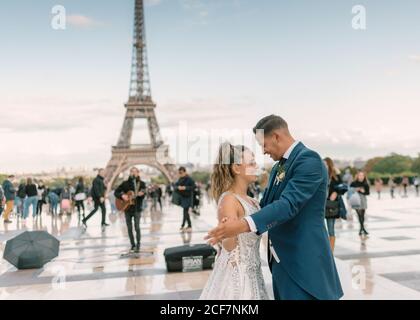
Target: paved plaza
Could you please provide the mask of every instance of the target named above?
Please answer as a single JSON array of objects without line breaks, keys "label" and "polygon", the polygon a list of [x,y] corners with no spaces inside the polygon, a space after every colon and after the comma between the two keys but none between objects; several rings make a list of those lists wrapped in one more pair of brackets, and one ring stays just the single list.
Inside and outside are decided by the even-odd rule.
[{"label": "paved plaza", "polygon": [[[7,240],[26,230],[45,230],[55,235],[61,242],[59,257],[41,269],[19,271],[3,259],[0,264],[0,299],[197,299],[209,275],[209,270],[187,273],[167,273],[163,253],[165,248],[181,245],[185,243],[204,243],[203,238],[208,230],[216,224],[215,207],[204,198],[201,216],[193,219],[194,231],[190,234],[179,232],[180,221],[182,214],[181,209],[170,205],[165,205],[162,212],[151,213],[148,209],[144,214],[141,223],[142,239],[142,251],[139,258],[129,258],[122,256],[129,248],[124,216],[119,214],[108,214],[108,220],[111,225],[102,234],[100,224],[100,213],[90,220],[88,229],[84,231],[77,219],[77,213],[71,216],[53,217],[45,213],[37,220],[28,219],[25,226],[14,218],[13,224],[0,226],[0,246],[2,254]],[[392,201],[386,193],[379,202],[373,194],[369,199],[369,207],[367,213],[367,228],[370,233],[369,238],[361,239],[358,235],[358,224],[356,216],[350,221],[337,222],[336,260],[345,293],[344,299],[420,299],[420,199],[411,194],[407,199],[399,197]],[[265,279],[271,292],[271,283],[270,274],[265,257],[266,248],[264,242],[261,251]]]}]

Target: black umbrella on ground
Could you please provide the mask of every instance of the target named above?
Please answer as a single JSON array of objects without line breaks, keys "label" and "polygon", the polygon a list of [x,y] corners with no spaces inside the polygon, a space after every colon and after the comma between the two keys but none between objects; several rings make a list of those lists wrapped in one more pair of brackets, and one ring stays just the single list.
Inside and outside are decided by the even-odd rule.
[{"label": "black umbrella on ground", "polygon": [[42,268],[47,263],[58,256],[60,242],[54,237],[48,233],[43,231],[35,231],[33,232],[25,232],[8,241],[7,241],[4,253],[3,258],[19,269],[33,269]]}]

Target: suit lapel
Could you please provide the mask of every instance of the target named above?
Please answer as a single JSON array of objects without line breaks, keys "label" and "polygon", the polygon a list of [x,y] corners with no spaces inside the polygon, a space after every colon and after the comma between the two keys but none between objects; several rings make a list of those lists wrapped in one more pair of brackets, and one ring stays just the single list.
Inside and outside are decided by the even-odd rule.
[{"label": "suit lapel", "polygon": [[293,150],[289,157],[286,161],[284,165],[284,170],[286,174],[285,178],[282,182],[277,185],[274,185],[272,189],[273,189],[269,196],[267,200],[267,203],[271,203],[276,197],[276,196],[280,191],[284,189],[284,187],[287,183],[288,178],[289,180],[288,174],[288,170],[298,155],[304,147],[304,146],[300,141]]},{"label": "suit lapel", "polygon": [[298,155],[305,147],[303,143],[301,142],[299,142],[294,149],[291,154],[288,160],[286,161],[285,168],[286,174],[288,169],[294,161]]}]

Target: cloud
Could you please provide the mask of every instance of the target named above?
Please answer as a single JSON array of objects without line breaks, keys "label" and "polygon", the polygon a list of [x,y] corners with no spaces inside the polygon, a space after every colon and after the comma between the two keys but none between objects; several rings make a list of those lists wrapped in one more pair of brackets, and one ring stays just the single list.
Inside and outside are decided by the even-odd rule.
[{"label": "cloud", "polygon": [[94,27],[101,26],[104,24],[103,23],[92,18],[79,14],[75,14],[71,15],[68,15],[66,19],[68,24],[79,28],[89,28]]},{"label": "cloud", "polygon": [[181,4],[185,10],[192,12],[196,18],[193,22],[193,24],[197,24],[196,23],[204,25],[208,24],[210,16],[217,17],[217,12],[225,10],[228,6],[237,10],[240,6],[240,0],[214,0],[210,1],[198,0],[181,0]]},{"label": "cloud", "polygon": [[412,61],[416,62],[420,62],[420,54],[413,54],[409,56],[409,59]]},{"label": "cloud", "polygon": [[115,108],[116,102],[105,99],[74,99],[72,100],[63,98],[33,97],[27,100],[32,100],[31,108],[28,108],[27,103],[24,98],[20,99],[3,99],[3,106],[10,111],[0,118],[0,133],[5,132],[14,134],[48,132],[67,132],[73,130],[89,127],[93,121],[106,121],[120,115],[121,109]]},{"label": "cloud", "polygon": [[159,0],[145,0],[145,5],[148,6],[154,6],[159,4],[163,1]]}]

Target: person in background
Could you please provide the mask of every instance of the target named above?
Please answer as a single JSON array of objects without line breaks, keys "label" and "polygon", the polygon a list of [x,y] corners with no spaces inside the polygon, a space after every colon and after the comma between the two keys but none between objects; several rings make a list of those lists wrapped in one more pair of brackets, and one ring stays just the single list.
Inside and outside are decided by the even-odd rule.
[{"label": "person in background", "polygon": [[260,199],[262,190],[260,185],[259,181],[257,181],[253,184],[255,185],[256,197],[257,201],[258,200]]},{"label": "person in background", "polygon": [[249,185],[247,191],[247,195],[252,198],[256,199],[257,197],[257,192],[256,188],[255,183],[253,183]]},{"label": "person in background", "polygon": [[26,197],[25,186],[26,185],[25,180],[22,180],[19,185],[18,187],[17,196],[15,200],[16,202],[16,208],[18,216],[21,216],[22,218],[23,214],[24,202]]},{"label": "person in background", "polygon": [[[132,191],[135,195],[133,204],[127,207],[125,211],[125,216],[129,238],[130,240],[131,248],[130,252],[139,253],[140,251],[141,236],[140,221],[141,217],[141,213],[143,209],[143,201],[145,197],[147,189],[145,182],[141,180],[140,176],[140,172],[138,168],[134,167],[130,169],[130,175],[127,181],[124,181],[121,185],[117,187],[114,194],[116,198],[126,201],[130,200],[129,199],[127,193]],[[134,221],[134,227],[136,234],[136,239],[134,239],[133,228],[133,219]]]},{"label": "person in background", "polygon": [[173,187],[171,183],[170,183],[166,185],[165,192],[167,200],[167,202],[170,206],[172,203],[171,201],[173,192]]},{"label": "person in background", "polygon": [[36,215],[41,215],[42,213],[42,211],[43,205],[47,203],[47,190],[42,180],[40,180],[37,187],[37,193],[38,199],[37,206]]},{"label": "person in background", "polygon": [[381,198],[381,194],[383,187],[383,180],[380,178],[376,178],[374,182],[375,188],[376,191],[378,196],[378,200],[382,199]]},{"label": "person in background", "polygon": [[[189,211],[193,204],[193,191],[195,187],[195,183],[193,179],[188,175],[185,167],[180,167],[178,171],[179,177],[178,181],[175,184],[176,191],[180,194],[181,203],[180,204],[183,209],[183,221],[181,226],[180,231],[185,231],[189,232],[192,231],[192,227],[190,215]],[[187,224],[187,228],[185,228],[185,224]]]},{"label": "person in background", "polygon": [[343,183],[347,184],[347,186],[350,186],[353,180],[353,177],[350,171],[351,170],[347,168],[345,171],[345,172],[342,178]]},{"label": "person in background", "polygon": [[91,196],[94,203],[94,209],[86,218],[81,221],[86,229],[87,227],[86,223],[97,211],[100,207],[102,214],[101,225],[103,228],[110,225],[106,223],[106,210],[105,203],[106,187],[104,181],[105,173],[105,169],[100,169],[96,178],[93,180],[91,192],[90,196]]},{"label": "person in background", "polygon": [[407,191],[409,184],[409,178],[406,176],[404,176],[402,180],[403,191],[404,191],[403,197],[406,198],[408,197]]},{"label": "person in background", "polygon": [[156,185],[156,191],[157,199],[157,203],[158,203],[160,207],[160,211],[162,211],[162,194],[163,196],[162,188],[158,185]]},{"label": "person in background", "polygon": [[[329,184],[328,191],[328,200],[333,201],[339,202],[339,196],[336,190],[338,185],[342,183],[341,177],[337,173],[336,168],[332,159],[327,157],[324,160],[326,166],[328,170]],[[339,216],[335,217],[326,218],[328,234],[329,235],[330,245],[333,252],[335,248],[335,242],[336,238],[335,233],[335,224],[336,220]]]},{"label": "person in background", "polygon": [[[351,172],[350,168],[346,168],[348,169],[345,169],[342,179],[343,183],[347,185],[350,189],[350,186],[353,181],[353,176]],[[353,217],[352,212],[350,209],[348,216],[347,214],[347,220],[349,221],[353,221]],[[346,197],[347,203],[347,207],[350,207],[348,202],[349,200],[348,196]]]},{"label": "person in background", "polygon": [[57,193],[52,190],[49,190],[48,195],[48,200],[50,204],[50,211],[52,215],[57,215],[58,213],[58,206],[60,199],[60,198],[57,194]]},{"label": "person in background", "polygon": [[5,199],[3,189],[1,185],[0,186],[0,217],[3,212],[6,200]]},{"label": "person in background", "polygon": [[192,211],[195,215],[199,216],[200,214],[201,194],[201,183],[199,182],[197,182],[194,188],[193,193],[193,204]]},{"label": "person in background", "polygon": [[391,199],[394,199],[395,198],[395,194],[396,184],[393,177],[391,176],[389,179],[389,183],[390,191]]},{"label": "person in background", "polygon": [[151,185],[149,189],[149,196],[150,198],[152,203],[151,207],[151,211],[154,212],[156,211],[157,207],[157,196],[156,185]]},{"label": "person in background", "polygon": [[208,204],[212,203],[211,202],[211,183],[209,180],[206,184],[205,190],[206,192],[206,196]]},{"label": "person in background", "polygon": [[359,233],[360,237],[363,234],[367,236],[369,233],[366,231],[364,223],[365,221],[365,216],[367,208],[367,200],[366,195],[367,197],[370,193],[370,188],[364,172],[363,171],[359,171],[356,176],[354,181],[351,183],[351,187],[353,188],[359,193],[361,201],[361,205],[359,209],[356,209],[356,213],[357,213],[360,225],[360,229]]},{"label": "person in background", "polygon": [[111,190],[108,194],[108,200],[110,204],[111,209],[111,213],[113,214],[117,213],[116,202],[115,204],[116,198],[114,192],[114,190]]},{"label": "person in background", "polygon": [[419,197],[419,189],[420,181],[418,176],[415,176],[413,180],[414,188],[415,186],[416,196]]},{"label": "person in background", "polygon": [[76,186],[75,191],[75,195],[74,200],[75,198],[75,204],[78,211],[79,222],[82,216],[82,209],[83,211],[83,218],[85,218],[85,207],[84,202],[86,199],[86,195],[84,182],[83,177],[80,177]]},{"label": "person in background", "polygon": [[38,192],[36,184],[33,182],[32,178],[28,178],[26,183],[25,190],[26,198],[24,204],[24,208],[23,219],[27,219],[29,215],[29,210],[32,205],[32,214],[34,218],[35,218],[37,211],[38,196]]},{"label": "person in background", "polygon": [[16,192],[15,188],[13,184],[13,181],[15,177],[14,175],[10,175],[3,183],[2,188],[3,186],[3,191],[6,203],[5,202],[4,219],[4,223],[8,224],[12,222],[9,218],[12,211],[13,211],[15,198],[16,196]]},{"label": "person in background", "polygon": [[67,184],[63,189],[61,193],[60,194],[60,202],[61,214],[68,214],[68,215],[72,213],[71,207],[71,203],[72,195],[70,186]]}]

